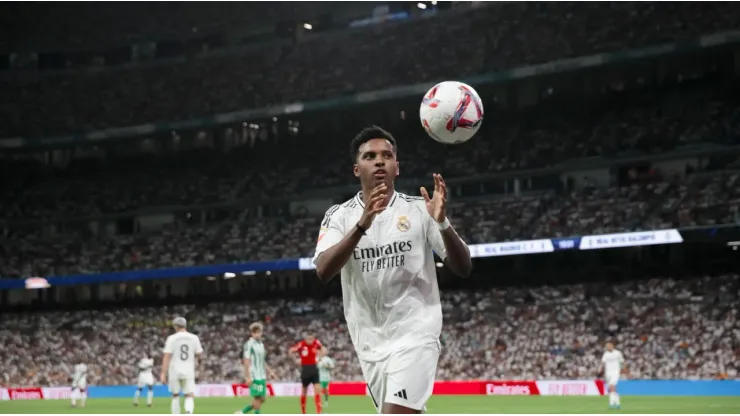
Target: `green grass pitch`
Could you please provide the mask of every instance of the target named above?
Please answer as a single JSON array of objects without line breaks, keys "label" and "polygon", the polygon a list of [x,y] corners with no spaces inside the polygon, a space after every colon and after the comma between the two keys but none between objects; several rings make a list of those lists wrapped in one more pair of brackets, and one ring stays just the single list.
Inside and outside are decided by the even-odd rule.
[{"label": "green grass pitch", "polygon": [[[428,413],[605,413],[665,413],[678,414],[695,413],[708,414],[713,413],[740,414],[740,397],[667,397],[621,396],[622,410],[609,410],[607,397],[587,397],[519,396],[433,396],[428,405]],[[141,405],[134,407],[131,399],[88,399],[86,408],[71,408],[69,400],[25,401],[21,400],[0,402],[0,413],[40,413],[75,414],[108,413],[163,414],[170,413],[170,400],[165,398],[157,398],[151,408]],[[195,413],[231,414],[249,402],[249,398],[196,398]],[[330,399],[330,404],[324,413],[375,413],[370,397],[344,396],[337,396]],[[269,398],[263,409],[263,414],[293,414],[300,413],[299,401],[297,397]],[[315,412],[312,396],[308,399],[307,410],[310,414]],[[145,402],[143,396],[141,402]]]}]

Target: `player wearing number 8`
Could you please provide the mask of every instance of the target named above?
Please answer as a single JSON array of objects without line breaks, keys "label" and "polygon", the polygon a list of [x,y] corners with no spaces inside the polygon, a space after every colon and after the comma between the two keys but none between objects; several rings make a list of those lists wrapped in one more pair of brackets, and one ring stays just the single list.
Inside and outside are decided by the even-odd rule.
[{"label": "player wearing number 8", "polygon": [[201,343],[197,335],[190,333],[186,330],[187,321],[182,317],[177,317],[172,322],[176,332],[167,338],[165,343],[161,373],[161,382],[165,384],[169,383],[169,389],[172,395],[171,410],[173,414],[180,414],[179,396],[182,391],[185,397],[184,404],[185,412],[191,414],[194,410],[194,395],[196,387],[195,379],[196,367],[196,355],[199,359],[203,351]]}]

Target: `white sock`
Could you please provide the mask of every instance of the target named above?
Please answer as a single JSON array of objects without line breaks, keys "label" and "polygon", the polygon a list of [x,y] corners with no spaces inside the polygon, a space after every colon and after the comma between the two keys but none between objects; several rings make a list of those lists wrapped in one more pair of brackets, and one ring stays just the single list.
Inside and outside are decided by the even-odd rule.
[{"label": "white sock", "polygon": [[86,391],[83,391],[81,394],[81,404],[84,408],[87,396],[87,395]]},{"label": "white sock", "polygon": [[138,404],[140,395],[140,391],[138,388],[135,392],[134,399],[134,404]]},{"label": "white sock", "polygon": [[609,392],[609,405],[614,405],[616,404],[615,393],[613,392]]},{"label": "white sock", "polygon": [[172,398],[171,409],[171,413],[174,414],[180,414],[180,404],[179,397],[174,397]]},{"label": "white sock", "polygon": [[194,410],[194,401],[193,397],[186,397],[184,400],[184,404],[185,412],[189,414],[192,414]]},{"label": "white sock", "polygon": [[614,395],[615,405],[619,406],[620,405],[620,401],[618,393],[615,392]]},{"label": "white sock", "polygon": [[147,393],[147,405],[151,405],[152,404],[153,396],[153,390],[151,389],[149,389]]}]

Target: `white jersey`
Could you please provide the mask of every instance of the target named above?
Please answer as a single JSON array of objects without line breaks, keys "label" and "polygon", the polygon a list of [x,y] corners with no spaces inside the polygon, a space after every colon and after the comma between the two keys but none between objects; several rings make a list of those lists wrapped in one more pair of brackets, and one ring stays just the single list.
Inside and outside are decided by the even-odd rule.
[{"label": "white jersey", "polygon": [[76,364],[75,369],[72,385],[74,387],[85,388],[87,384],[87,373],[88,369],[85,364]]},{"label": "white jersey", "polygon": [[154,360],[150,358],[143,358],[139,361],[138,366],[139,370],[139,374],[152,374],[152,370],[154,365]]},{"label": "white jersey", "polygon": [[[442,326],[442,312],[433,251],[442,258],[447,258],[441,234],[436,223],[427,211],[423,198],[409,196],[395,192],[391,197],[387,208],[377,216],[341,272],[344,311],[350,335],[360,360],[369,361],[381,361],[397,350],[438,341]],[[326,250],[341,241],[344,236],[353,231],[364,210],[364,203],[359,192],[355,197],[341,205],[335,205],[328,210],[322,223],[313,262]]]},{"label": "white jersey", "polygon": [[619,350],[613,349],[615,350],[604,352],[601,360],[604,366],[604,370],[606,374],[616,374],[618,375],[621,371],[622,365],[624,362],[624,358],[622,354]]},{"label": "white jersey", "polygon": [[198,336],[183,330],[167,337],[163,352],[171,354],[169,368],[169,372],[184,376],[195,377],[195,355],[204,352]]}]

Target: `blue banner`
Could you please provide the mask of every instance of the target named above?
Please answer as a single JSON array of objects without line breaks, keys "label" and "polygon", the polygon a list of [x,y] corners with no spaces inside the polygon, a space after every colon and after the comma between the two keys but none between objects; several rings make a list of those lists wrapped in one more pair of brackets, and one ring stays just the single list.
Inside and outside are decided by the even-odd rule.
[{"label": "blue banner", "polygon": [[[178,278],[205,276],[222,276],[226,273],[258,272],[288,270],[315,270],[311,257],[299,259],[286,259],[229,264],[143,270],[136,270],[86,275],[74,275],[58,277],[30,277],[26,279],[0,279],[0,289],[15,289],[19,288],[38,289],[60,285],[73,285],[140,280]],[[677,229],[645,231],[600,235],[505,242],[469,245],[472,257],[477,258],[548,253],[564,250],[587,250],[683,243],[683,238]]]},{"label": "blue banner", "polygon": [[617,388],[620,395],[663,396],[740,396],[740,380],[629,380],[620,381]]}]

